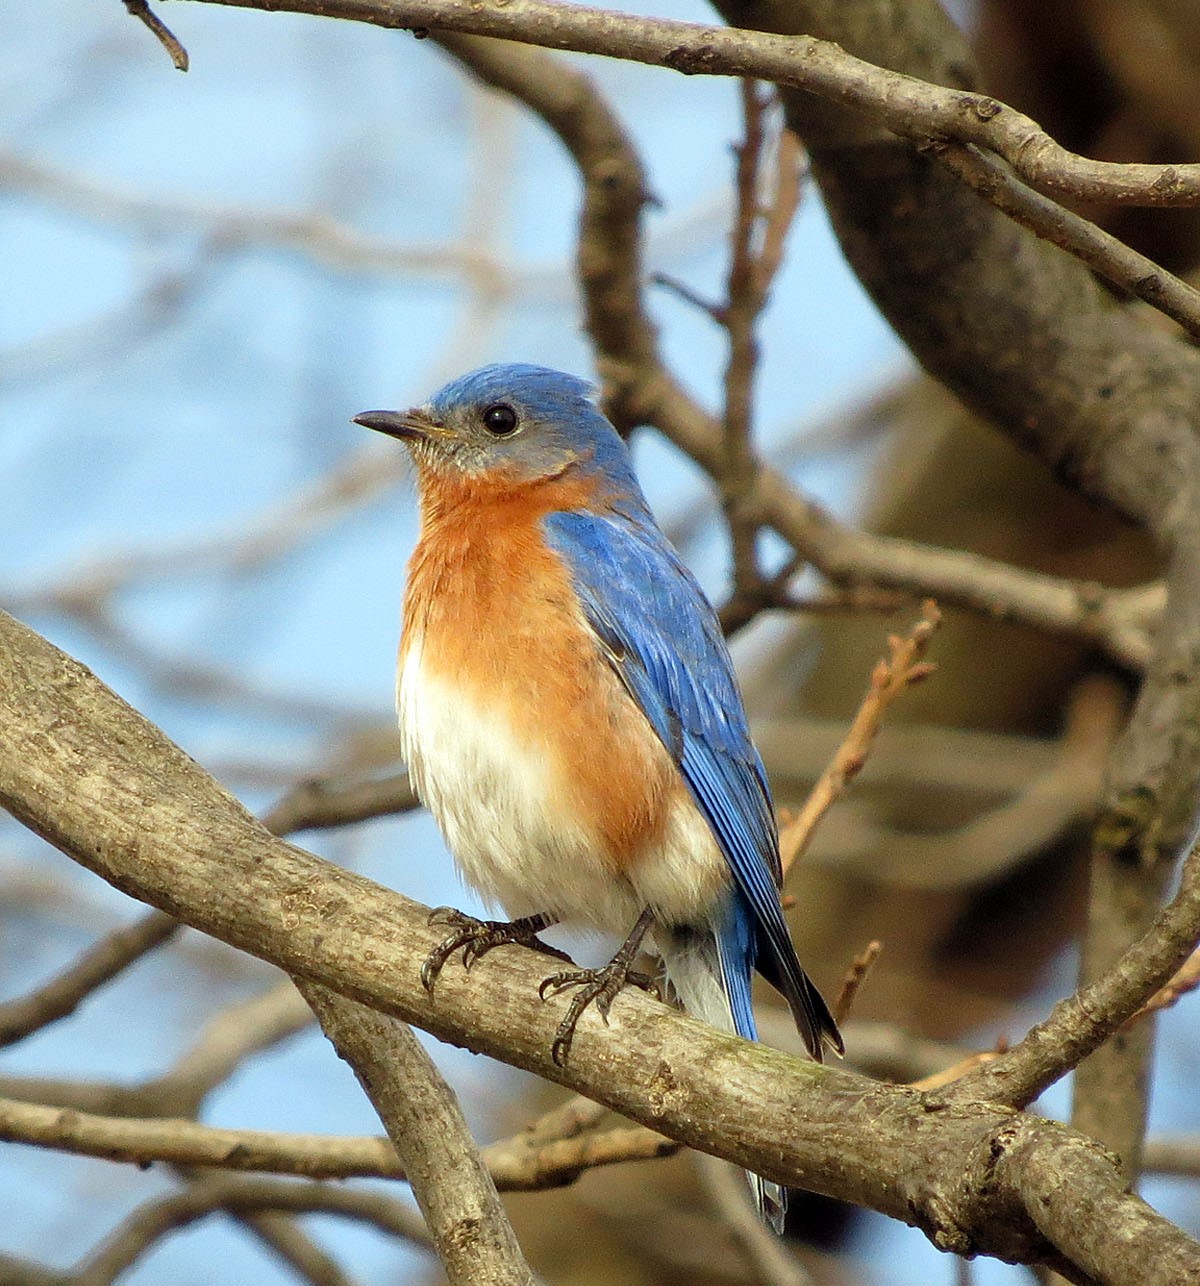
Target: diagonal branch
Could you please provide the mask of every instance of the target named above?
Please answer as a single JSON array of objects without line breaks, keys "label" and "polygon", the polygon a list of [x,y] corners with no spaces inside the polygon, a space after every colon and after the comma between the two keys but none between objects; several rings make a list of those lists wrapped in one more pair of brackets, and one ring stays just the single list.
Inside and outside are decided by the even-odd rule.
[{"label": "diagonal branch", "polygon": [[285,1211],[297,1214],[321,1212],[366,1222],[393,1236],[402,1237],[418,1245],[427,1246],[429,1240],[419,1217],[408,1204],[380,1192],[342,1189],[332,1185],[302,1184],[230,1175],[209,1177],[189,1185],[185,1190],[147,1202],[133,1211],[109,1236],[70,1273],[53,1276],[58,1286],[110,1286],[166,1235],[217,1212],[245,1215]]},{"label": "diagonal branch", "polygon": [[34,991],[0,1004],[0,1046],[16,1043],[45,1026],[69,1015],[89,996],[133,963],[175,934],[181,926],[169,917],[152,911],[132,924],[111,933],[86,950],[77,960]]},{"label": "diagonal branch", "polygon": [[482,1161],[455,1096],[407,1024],[394,1020],[303,979],[297,979],[297,986],[315,1012],[327,1036],[351,1066],[385,1126],[401,1161],[449,1281],[455,1286],[533,1286],[534,1281],[492,1180]]},{"label": "diagonal branch", "polygon": [[[1084,1254],[1106,1260],[1111,1277],[1165,1285],[1200,1275],[1200,1246],[1128,1193],[1116,1169],[1065,1128],[980,1099],[930,1100],[914,1090],[872,1082],[720,1034],[639,994],[618,996],[607,1027],[593,1014],[582,1018],[568,1068],[557,1067],[549,1052],[562,1005],[535,999],[544,964],[535,954],[516,949],[496,952],[469,974],[447,970],[430,996],[419,983],[419,964],[436,943],[425,908],[275,838],[191,760],[80,665],[10,618],[0,615],[0,688],[6,708],[6,735],[0,742],[0,802],[46,839],[121,889],[294,974],[453,1041],[566,1084],[646,1126],[782,1182],[802,1185],[918,1224],[943,1248],[1053,1265],[1079,1281]],[[1124,1020],[1172,975],[1200,932],[1200,901],[1191,879],[1186,880],[1169,922],[1131,954],[1104,984],[1102,1022]],[[1064,1215],[1070,1204],[1104,1200],[1110,1216],[1081,1242],[1076,1228],[1057,1250],[1025,1208],[1033,1199]],[[1007,1176],[1038,1174],[1043,1188],[1020,1190]],[[1179,950],[1179,931],[1187,927],[1192,939]],[[1096,1007],[1077,1006],[1083,1024]],[[1021,1162],[1005,1169],[1010,1152]]]},{"label": "diagonal branch", "polygon": [[141,21],[151,32],[167,52],[177,70],[187,72],[189,63],[187,51],[164,23],[154,14],[146,0],[123,0],[129,14]]}]

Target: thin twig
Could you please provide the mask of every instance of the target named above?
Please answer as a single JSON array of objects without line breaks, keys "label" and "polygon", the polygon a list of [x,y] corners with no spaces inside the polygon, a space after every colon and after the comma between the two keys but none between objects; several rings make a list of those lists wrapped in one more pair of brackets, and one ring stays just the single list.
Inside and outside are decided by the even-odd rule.
[{"label": "thin twig", "polygon": [[1200,948],[1197,948],[1165,986],[1161,988],[1123,1025],[1122,1030],[1126,1030],[1145,1016],[1171,1007],[1182,997],[1200,986]]},{"label": "thin twig", "polygon": [[[872,751],[872,778],[877,787],[908,792],[919,786],[944,793],[965,789],[978,797],[977,811],[961,824],[931,831],[892,828],[868,807],[856,810],[844,838],[832,827],[823,827],[821,851],[808,859],[842,878],[873,880],[884,862],[890,889],[931,894],[979,889],[1003,877],[1031,854],[1041,852],[1075,828],[1094,819],[1101,800],[1108,756],[1127,718],[1127,694],[1113,676],[1095,673],[1074,687],[1069,696],[1062,735],[1055,744],[1020,738],[1013,741],[1011,768],[990,744],[989,734],[891,724],[886,742],[877,742]],[[795,760],[788,766],[787,747],[794,746],[805,721],[792,720],[758,726],[759,747],[769,771],[774,767],[799,780],[818,777],[821,768],[806,774]],[[828,743],[830,734],[822,727],[819,745],[806,745],[803,758],[810,763]],[[913,770],[923,760],[924,772],[896,771],[902,761]]]},{"label": "thin twig", "polygon": [[929,600],[923,607],[923,616],[907,637],[890,636],[888,640],[890,656],[879,661],[872,673],[870,685],[852,724],[836,754],[798,813],[787,819],[780,832],[782,869],[785,875],[806,849],[817,825],[833,803],[863,766],[887,709],[902,691],[928,676],[933,666],[922,660],[941,618],[936,604]]},{"label": "thin twig", "polygon": [[729,340],[724,379],[723,456],[720,470],[713,475],[720,486],[724,512],[731,536],[734,594],[750,590],[762,580],[756,549],[760,520],[752,506],[755,463],[752,441],[754,384],[759,362],[757,327],[777,261],[762,261],[763,223],[770,221],[772,254],[793,216],[798,198],[798,184],[788,184],[781,168],[775,193],[766,212],[761,201],[762,171],[767,143],[765,116],[769,98],[754,80],[740,82],[744,138],[735,148],[735,215],[730,235],[730,253],[725,302],[718,315]]},{"label": "thin twig", "polygon": [[882,951],[882,943],[873,939],[854,959],[845,976],[838,996],[832,1008],[836,1021],[840,1026],[846,1022],[858,992]]},{"label": "thin twig", "polygon": [[911,1083],[913,1088],[924,1091],[930,1091],[938,1089],[957,1081],[966,1075],[998,1059],[1006,1050],[1008,1042],[1000,1041],[994,1050],[977,1051],[952,1065]]},{"label": "thin twig", "polygon": [[1150,1136],[1146,1143],[1143,1156],[1143,1168],[1147,1171],[1196,1178],[1200,1178],[1200,1138],[1194,1135],[1178,1136],[1164,1136]]},{"label": "thin twig", "polygon": [[335,828],[373,818],[408,812],[418,807],[419,802],[407,773],[403,772],[385,777],[367,780],[351,775],[308,779],[297,784],[264,815],[264,823],[273,833],[283,835],[307,829]]},{"label": "thin twig", "polygon": [[1151,305],[1178,323],[1194,337],[1200,339],[1200,291],[1101,228],[1023,183],[1004,161],[969,144],[940,141],[928,149],[945,167],[1020,225],[1074,255],[1110,283]]},{"label": "thin twig", "polygon": [[897,590],[878,590],[867,587],[851,587],[844,589],[831,589],[805,596],[796,595],[787,588],[787,584],[796,574],[789,566],[783,574],[766,578],[756,586],[735,590],[720,608],[718,614],[724,632],[730,636],[747,625],[761,612],[771,610],[807,615],[824,616],[846,613],[869,613],[891,614],[914,601],[914,595]]},{"label": "thin twig", "polygon": [[[981,1097],[1015,1106],[1025,1106],[1107,1040],[1157,990],[1168,982],[1195,949],[1200,911],[1200,849],[1193,849],[1183,863],[1179,885],[1171,901],[1161,910],[1146,932],[1123,953],[1110,969],[1057,1004],[1046,1019],[1035,1025],[1026,1036],[992,1063],[967,1074],[951,1088],[955,1100]],[[1146,987],[1146,979],[1152,979],[1158,986]]]},{"label": "thin twig", "polygon": [[650,283],[664,288],[692,307],[705,314],[719,325],[724,325],[725,304],[706,299],[685,282],[665,272],[655,272],[650,275]]},{"label": "thin twig", "polygon": [[189,61],[187,51],[165,24],[151,11],[146,0],[124,0],[125,7],[130,14],[141,21],[153,34],[167,52],[177,70],[184,72],[188,71]]}]

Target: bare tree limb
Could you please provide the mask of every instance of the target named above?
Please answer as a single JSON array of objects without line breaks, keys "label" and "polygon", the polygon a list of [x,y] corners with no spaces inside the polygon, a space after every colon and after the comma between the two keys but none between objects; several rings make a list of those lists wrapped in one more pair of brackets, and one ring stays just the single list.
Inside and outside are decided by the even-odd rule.
[{"label": "bare tree limb", "polygon": [[1184,863],[1179,887],[1172,901],[1154,920],[1149,930],[1122,954],[1107,972],[1055,1006],[1049,1017],[1000,1058],[958,1082],[952,1091],[953,1097],[982,1095],[990,1100],[1024,1106],[1117,1031],[1146,1001],[1133,1005],[1134,996],[1141,993],[1145,971],[1150,970],[1166,984],[1195,948],[1200,936],[1200,852],[1193,852]]},{"label": "bare tree limb", "polygon": [[160,19],[150,10],[147,0],[123,0],[127,11],[147,27],[167,52],[177,70],[184,72],[188,70],[189,61],[187,52],[179,41]]},{"label": "bare tree limb", "polygon": [[[807,143],[813,169],[846,255],[868,290],[921,362],[961,397],[1078,490],[1128,515],[1155,537],[1169,554],[1167,603],[1131,718],[1112,755],[1093,861],[1092,893],[1081,967],[1084,996],[1108,979],[1131,941],[1144,942],[1176,857],[1195,832],[1200,756],[1200,539],[1200,453],[1193,424],[1200,391],[1200,353],[1114,305],[1077,260],[1032,237],[944,171],[831,101],[787,90],[784,99],[789,121]],[[976,74],[967,45],[942,8],[930,0],[762,5],[717,0],[726,18],[834,39],[857,55],[921,77],[974,89]],[[1077,1123],[1115,1148],[1134,1167],[1144,1121],[1148,1034],[1140,1027],[1096,1049],[1076,1076]],[[1014,1057],[1034,1083],[1035,1040]],[[1065,1033],[1062,1012],[1047,1025],[1057,1038]]]},{"label": "bare tree limb", "polygon": [[1196,1178],[1200,1178],[1200,1139],[1195,1136],[1174,1137],[1170,1136],[1157,1137],[1151,1136],[1146,1143],[1143,1156],[1144,1169],[1150,1171]]},{"label": "bare tree limb", "polygon": [[542,0],[511,0],[503,6],[479,8],[464,0],[202,0],[236,7],[301,13],[366,22],[383,27],[482,35],[660,65],[689,74],[755,77],[825,97],[911,139],[956,139],[1001,154],[1032,187],[1065,193],[1085,200],[1151,206],[1200,204],[1200,165],[1134,165],[1089,160],[1061,147],[1026,116],[990,97],[930,84],[861,60],[830,42],[805,36],[717,28],[659,18],[645,18],[579,5],[565,7]]},{"label": "bare tree limb", "polygon": [[333,1214],[370,1223],[385,1232],[426,1247],[429,1239],[419,1215],[403,1202],[382,1193],[317,1184],[305,1184],[238,1176],[221,1176],[193,1183],[181,1192],[142,1204],[92,1253],[72,1271],[56,1276],[61,1286],[109,1286],[165,1235],[216,1212],[253,1213],[268,1211]]},{"label": "bare tree limb", "polygon": [[[26,1102],[41,1102],[59,1108],[124,1117],[190,1118],[197,1114],[211,1092],[225,1081],[247,1058],[272,1046],[311,1023],[311,1013],[290,983],[286,983],[217,1012],[201,1029],[194,1042],[164,1073],[135,1084],[11,1077],[0,1079],[0,1092]],[[194,1159],[183,1155],[174,1159],[185,1165]]]},{"label": "bare tree limb", "polygon": [[304,830],[339,827],[376,817],[408,812],[418,807],[419,803],[407,773],[400,773],[365,781],[360,776],[336,778],[313,778],[300,782],[278,801],[264,817],[264,824],[275,834],[282,835]]},{"label": "bare tree limb", "polygon": [[379,1115],[402,1162],[451,1286],[534,1286],[534,1281],[494,1184],[481,1159],[452,1090],[406,1024],[380,1014],[301,977],[296,983],[340,1055],[348,1062]]},{"label": "bare tree limb", "polygon": [[[555,1065],[550,1048],[563,1005],[538,1002],[534,994],[544,966],[535,954],[516,949],[495,952],[470,973],[446,970],[432,995],[419,984],[420,963],[436,943],[424,908],[276,839],[193,762],[79,665],[15,621],[0,614],[0,689],[6,708],[6,736],[0,743],[0,801],[29,827],[121,889],[294,974],[455,1041],[576,1088],[644,1125],[784,1183],[798,1184],[917,1223],[943,1248],[1053,1265],[1077,1276],[1084,1251],[1107,1262],[1105,1280],[1171,1284],[1200,1273],[1200,1247],[1126,1191],[1115,1168],[1087,1160],[1089,1147],[1060,1126],[1004,1107],[1018,1074],[1092,1045],[1125,1019],[1173,974],[1200,934],[1200,857],[1190,863],[1179,895],[1152,935],[1132,949],[1110,976],[1058,1010],[1006,1077],[975,1082],[997,1092],[997,1104],[962,1092],[933,1101],[903,1087],[887,1087],[722,1035],[639,994],[618,996],[606,1027],[597,1015],[583,1015],[568,1068]],[[1060,1254],[1024,1207],[1039,1194],[1013,1190],[1007,1178],[1054,1171],[1055,1191],[1041,1194],[1060,1210],[1065,1200],[1104,1200],[1110,1215],[1080,1247],[1078,1230],[1063,1235],[1071,1255]],[[1020,1149],[1020,1165],[1004,1168],[1008,1148]]]},{"label": "bare tree limb", "polygon": [[930,153],[962,181],[1019,224],[1075,256],[1111,284],[1151,305],[1183,327],[1195,338],[1200,338],[1200,291],[1086,219],[1023,184],[1003,161],[963,143],[931,144]]},{"label": "bare tree limb", "polygon": [[[155,1119],[106,1116],[39,1103],[0,1098],[0,1139],[142,1166],[160,1162],[182,1167],[248,1171],[325,1180],[365,1177],[403,1179],[408,1173],[388,1140],[371,1136],[336,1136],[218,1128],[183,1119]],[[498,1189],[506,1191],[537,1191],[569,1184],[590,1168],[669,1155],[677,1149],[670,1139],[643,1127],[622,1125],[555,1134],[552,1129],[526,1131],[483,1147],[480,1152]]]},{"label": "bare tree limb", "polygon": [[0,1004],[0,1046],[16,1043],[49,1024],[71,1014],[88,997],[148,952],[174,935],[180,927],[177,922],[160,912],[150,912],[133,924],[115,931],[88,948],[75,962],[29,994]]}]

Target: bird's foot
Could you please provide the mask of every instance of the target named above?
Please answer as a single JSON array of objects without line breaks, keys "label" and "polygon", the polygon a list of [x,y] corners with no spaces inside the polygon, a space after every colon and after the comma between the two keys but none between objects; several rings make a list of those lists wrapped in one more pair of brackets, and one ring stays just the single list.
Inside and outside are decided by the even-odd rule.
[{"label": "bird's foot", "polygon": [[559,972],[545,979],[539,986],[539,994],[543,1000],[571,988],[578,988],[572,999],[566,1015],[558,1027],[551,1049],[552,1059],[560,1067],[565,1067],[578,1020],[588,1006],[594,1004],[606,1024],[610,1007],[617,994],[627,985],[633,985],[662,1000],[662,990],[653,978],[631,968],[649,917],[643,916],[628,940],[604,967],[593,969],[586,968]]},{"label": "bird's foot", "polygon": [[421,981],[427,991],[432,991],[438,975],[449,958],[461,948],[464,968],[469,971],[476,962],[495,947],[510,944],[519,944],[568,962],[571,958],[563,952],[541,941],[536,935],[556,922],[549,914],[537,914],[510,921],[479,920],[450,907],[439,907],[430,913],[429,923],[448,925],[452,930],[427,957],[421,968]]}]

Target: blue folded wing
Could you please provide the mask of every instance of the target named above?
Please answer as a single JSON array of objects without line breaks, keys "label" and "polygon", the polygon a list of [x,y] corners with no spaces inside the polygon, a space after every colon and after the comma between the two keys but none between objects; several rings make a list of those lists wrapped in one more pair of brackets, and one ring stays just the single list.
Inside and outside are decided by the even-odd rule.
[{"label": "blue folded wing", "polygon": [[[779,894],[781,873],[773,812],[765,772],[750,735],[733,668],[716,616],[696,581],[649,516],[640,510],[629,513],[555,512],[543,519],[548,544],[563,558],[588,621],[605,648],[617,673],[677,764],[692,795],[711,828],[732,872],[737,901],[719,934],[722,964],[740,1032],[753,1034],[747,975],[752,964],[785,995],[810,1052],[819,1059],[823,1037],[840,1049],[836,1026],[820,995],[801,969],[783,916]],[[743,956],[740,970],[729,956]]]}]

